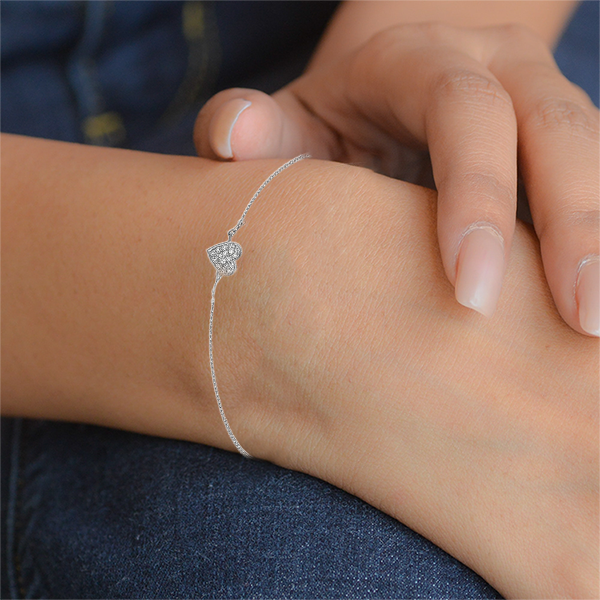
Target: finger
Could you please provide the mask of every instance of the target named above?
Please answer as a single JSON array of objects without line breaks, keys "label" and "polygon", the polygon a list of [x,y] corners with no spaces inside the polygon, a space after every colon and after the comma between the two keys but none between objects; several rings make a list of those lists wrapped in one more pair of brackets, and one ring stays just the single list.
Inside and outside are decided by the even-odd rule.
[{"label": "finger", "polygon": [[271,96],[257,90],[238,88],[231,88],[217,93],[204,105],[197,118],[194,130],[194,141],[199,156],[219,160],[242,160],[293,156],[308,151],[316,158],[329,159],[331,146],[335,143],[334,134],[313,115],[309,114],[292,95],[283,90]]},{"label": "finger", "polygon": [[431,77],[430,86],[431,101],[425,112],[425,125],[438,195],[438,235],[443,263],[450,281],[454,283],[456,299],[463,305],[489,317],[494,314],[500,293],[516,221],[517,165],[517,133],[516,120],[510,97],[493,75],[474,60],[457,54],[441,57],[437,68],[440,75]]},{"label": "finger", "polygon": [[517,137],[516,120],[510,97],[492,73],[468,53],[472,49],[461,42],[456,29],[439,24],[393,27],[376,35],[346,63],[329,72],[319,71],[313,75],[322,78],[321,85],[295,90],[312,110],[330,122],[334,128],[358,144],[381,150],[391,136],[396,142],[428,144],[438,196],[438,231],[441,254],[447,276],[454,285],[458,302],[487,316],[493,315],[499,295],[515,224],[517,177]]},{"label": "finger", "polygon": [[599,113],[587,95],[561,74],[547,46],[530,31],[521,27],[508,27],[498,33],[498,45],[488,65],[512,96],[518,123],[520,164],[536,231],[539,238],[545,273],[557,307],[564,320],[577,331],[595,336],[600,336],[599,227]]}]

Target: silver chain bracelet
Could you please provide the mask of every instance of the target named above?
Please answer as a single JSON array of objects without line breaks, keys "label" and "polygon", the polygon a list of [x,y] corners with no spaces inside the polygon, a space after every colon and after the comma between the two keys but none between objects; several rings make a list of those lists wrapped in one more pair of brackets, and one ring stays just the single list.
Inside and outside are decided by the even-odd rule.
[{"label": "silver chain bracelet", "polygon": [[211,295],[211,306],[209,330],[209,355],[213,386],[221,417],[230,438],[239,452],[246,458],[254,458],[240,444],[233,433],[224,412],[218,390],[214,368],[213,351],[213,320],[216,288],[218,283],[223,276],[229,276],[236,272],[236,262],[242,254],[242,248],[240,244],[232,241],[232,237],[244,223],[244,219],[249,209],[265,186],[284,169],[305,158],[310,158],[311,154],[304,154],[296,157],[281,166],[266,179],[256,192],[246,207],[240,219],[234,228],[228,231],[228,240],[217,244],[207,249],[208,256],[216,271],[216,276]]}]

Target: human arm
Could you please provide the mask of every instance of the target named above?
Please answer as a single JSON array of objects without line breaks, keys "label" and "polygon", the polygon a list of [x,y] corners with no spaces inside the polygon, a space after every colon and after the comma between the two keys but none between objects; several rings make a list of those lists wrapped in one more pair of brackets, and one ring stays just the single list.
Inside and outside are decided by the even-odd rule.
[{"label": "human arm", "polygon": [[242,189],[232,190],[241,181],[212,175],[214,162],[80,145],[2,134],[2,302],[2,414],[85,422],[163,436],[217,444],[223,427],[200,377],[206,362],[211,273],[205,250],[229,224],[224,218],[234,218],[234,207],[223,211],[226,196],[243,197]]},{"label": "human arm", "polygon": [[[545,283],[536,240],[530,228],[518,224],[503,296],[494,321],[484,322],[455,304],[436,249],[436,193],[348,165],[306,159],[272,181],[253,206],[235,239],[245,248],[235,275],[219,283],[215,313],[215,366],[226,414],[239,441],[252,455],[332,482],[397,518],[467,564],[508,597],[597,597],[598,517],[598,341],[575,334],[558,316]],[[80,421],[233,449],[217,410],[208,365],[208,320],[214,272],[204,249],[225,238],[258,186],[282,161],[272,160],[226,163],[3,136],[2,414]]]},{"label": "human arm", "polygon": [[[518,178],[526,191],[536,232],[540,239],[546,275],[560,314],[575,330],[588,335],[600,335],[598,219],[598,111],[587,95],[561,74],[545,41],[525,26],[513,24],[483,28],[466,28],[435,21],[391,26],[374,35],[359,48],[331,61],[323,61],[271,96],[255,90],[234,88],[217,93],[203,108],[196,124],[196,145],[200,156],[241,160],[263,157],[287,157],[307,150],[317,157],[363,165],[393,177],[404,178],[413,152],[429,151],[440,205],[438,213],[439,244],[446,276],[455,287],[457,301],[489,317],[493,314],[500,292],[514,227]],[[466,242],[475,230],[482,242],[474,246]],[[253,102],[240,113],[242,99]]]}]

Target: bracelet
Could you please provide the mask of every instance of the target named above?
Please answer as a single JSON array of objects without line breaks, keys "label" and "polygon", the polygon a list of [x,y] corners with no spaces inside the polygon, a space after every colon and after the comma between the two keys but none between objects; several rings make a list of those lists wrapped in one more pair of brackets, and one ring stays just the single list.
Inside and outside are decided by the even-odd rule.
[{"label": "bracelet", "polygon": [[224,412],[218,390],[214,368],[213,351],[213,320],[216,288],[218,283],[223,276],[229,276],[236,272],[236,262],[242,254],[242,248],[240,244],[232,241],[232,237],[244,223],[244,219],[249,209],[265,186],[284,169],[305,158],[310,158],[311,154],[304,154],[296,157],[280,167],[266,179],[254,195],[246,207],[240,219],[234,228],[228,231],[228,240],[217,244],[207,249],[208,256],[210,261],[216,269],[216,276],[211,295],[211,306],[209,330],[209,351],[210,363],[213,385],[221,417],[229,436],[237,449],[243,456],[250,459],[255,458],[245,450],[238,441],[232,431]]}]

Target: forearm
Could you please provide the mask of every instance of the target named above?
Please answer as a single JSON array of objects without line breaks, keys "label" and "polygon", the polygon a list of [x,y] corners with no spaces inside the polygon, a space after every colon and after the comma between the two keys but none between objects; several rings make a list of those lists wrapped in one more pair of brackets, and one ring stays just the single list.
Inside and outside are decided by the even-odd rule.
[{"label": "forearm", "polygon": [[497,0],[483,1],[433,1],[416,0],[380,1],[376,0],[370,1],[353,0],[342,3],[327,28],[307,68],[311,69],[341,56],[363,44],[375,33],[393,25],[431,21],[441,21],[455,26],[468,27],[479,27],[509,23],[519,23],[527,26],[539,34],[549,46],[554,47],[577,4],[576,0],[514,1]]},{"label": "forearm", "polygon": [[231,167],[200,159],[91,147],[17,136],[2,136],[2,306],[2,414],[87,422],[158,435],[225,445],[228,440],[217,411],[209,381],[207,335],[210,289],[215,277],[204,250],[220,240],[239,216],[234,199],[244,202],[243,192],[232,189],[243,184],[243,177],[229,178]]}]

